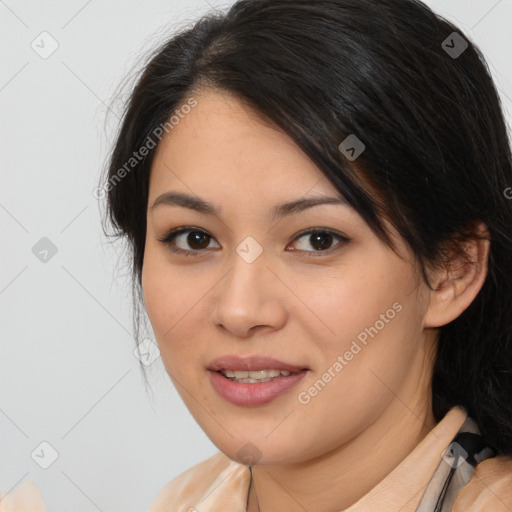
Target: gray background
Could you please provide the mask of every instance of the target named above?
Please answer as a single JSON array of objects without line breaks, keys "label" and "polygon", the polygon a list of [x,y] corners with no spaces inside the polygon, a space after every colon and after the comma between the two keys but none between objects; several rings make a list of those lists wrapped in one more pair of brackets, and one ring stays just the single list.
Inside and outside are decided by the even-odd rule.
[{"label": "gray background", "polygon": [[[115,131],[120,104],[112,99],[123,78],[166,34],[182,28],[213,7],[228,7],[232,2],[189,0],[139,2],[115,0],[27,1],[0,0],[0,239],[1,254],[0,281],[1,349],[0,358],[0,492],[6,492],[27,480],[34,480],[42,491],[49,512],[64,510],[83,511],[145,511],[167,481],[218,451],[193,420],[169,380],[159,358],[147,368],[153,393],[147,393],[133,349],[129,269],[123,262],[122,247],[107,244],[102,232],[98,202],[93,193]],[[512,110],[512,0],[434,0],[426,3],[458,25],[480,46],[488,60],[509,118]],[[46,236],[58,251],[43,263],[32,251],[46,249],[49,241],[39,241]],[[39,34],[46,30],[58,44],[57,50],[45,60],[30,46],[34,40],[40,52],[51,50],[52,40]],[[57,459],[45,470],[39,465],[51,462],[51,449],[40,443],[47,442],[59,453]]]}]

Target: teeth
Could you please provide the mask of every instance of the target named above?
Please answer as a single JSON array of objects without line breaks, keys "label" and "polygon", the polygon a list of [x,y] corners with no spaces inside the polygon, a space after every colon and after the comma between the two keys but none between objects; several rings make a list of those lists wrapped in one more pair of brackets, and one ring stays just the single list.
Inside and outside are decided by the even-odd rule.
[{"label": "teeth", "polygon": [[282,376],[289,376],[292,372],[286,370],[270,369],[268,370],[247,371],[235,370],[221,370],[220,372],[227,377],[233,380],[241,382],[248,382],[252,383],[257,382],[266,382],[274,378]]},{"label": "teeth", "polygon": [[267,378],[268,374],[268,370],[260,370],[256,371],[249,371],[249,378],[254,379],[262,379]]}]

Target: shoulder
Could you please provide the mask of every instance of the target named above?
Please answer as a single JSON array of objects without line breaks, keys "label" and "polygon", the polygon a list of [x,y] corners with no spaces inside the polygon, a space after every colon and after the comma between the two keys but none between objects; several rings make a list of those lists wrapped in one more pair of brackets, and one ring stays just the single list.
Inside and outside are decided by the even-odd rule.
[{"label": "shoulder", "polygon": [[500,455],[483,461],[476,466],[475,471],[467,485],[460,492],[452,507],[452,512],[479,512],[485,510],[496,512],[509,512],[512,508],[512,456]]},{"label": "shoulder", "polygon": [[46,510],[41,493],[34,481],[26,481],[16,489],[8,493],[0,493],[0,512],[46,512]]},{"label": "shoulder", "polygon": [[239,464],[229,458],[221,451],[211,457],[191,467],[173,479],[163,487],[147,512],[161,512],[194,510],[192,505],[204,500],[215,490],[218,496],[235,492],[243,493],[245,488],[249,483],[249,470],[247,466]]}]

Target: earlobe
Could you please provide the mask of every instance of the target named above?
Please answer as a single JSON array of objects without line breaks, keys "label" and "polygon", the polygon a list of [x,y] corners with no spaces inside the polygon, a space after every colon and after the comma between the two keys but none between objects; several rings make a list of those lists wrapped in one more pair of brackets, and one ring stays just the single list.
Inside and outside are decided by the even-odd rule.
[{"label": "earlobe", "polygon": [[459,242],[462,253],[457,255],[454,251],[446,263],[445,268],[433,270],[431,284],[433,289],[430,293],[430,301],[424,319],[424,327],[440,327],[447,324],[455,319],[472,303],[484,284],[487,273],[487,266],[490,247],[489,234],[486,225],[480,221],[474,228],[474,237],[463,242]]}]

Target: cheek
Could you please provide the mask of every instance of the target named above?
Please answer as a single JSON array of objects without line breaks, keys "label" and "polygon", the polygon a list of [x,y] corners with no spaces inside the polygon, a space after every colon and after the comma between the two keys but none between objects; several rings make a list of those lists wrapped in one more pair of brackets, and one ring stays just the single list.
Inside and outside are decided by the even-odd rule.
[{"label": "cheek", "polygon": [[[414,310],[401,303],[402,310],[393,309],[387,315],[388,323],[375,323],[378,318],[369,320],[344,316],[343,320],[347,326],[346,337],[342,325],[338,323],[341,334],[336,343],[325,342],[322,361],[315,369],[314,377],[305,385],[296,391],[302,395],[296,397],[303,416],[302,429],[308,429],[317,444],[311,447],[312,451],[330,449],[351,438],[376,420],[397,396],[407,398],[406,383],[410,372],[417,370],[418,374],[422,371],[417,359],[418,347],[417,334],[413,332],[417,327],[417,318]],[[358,338],[359,333],[365,335]]]},{"label": "cheek", "polygon": [[186,303],[186,287],[183,287],[181,273],[171,273],[168,265],[160,253],[149,246],[145,252],[142,274],[142,289],[147,313],[156,337],[159,344],[172,335],[179,320],[184,314],[183,310]]},{"label": "cheek", "polygon": [[[397,302],[402,304],[410,289],[409,271],[403,268],[393,268],[391,263],[383,258],[372,257],[370,262],[361,258],[357,261],[349,262],[329,273],[318,274],[317,276],[306,273],[294,278],[294,292],[304,305],[300,310],[304,329],[315,332],[314,338],[324,351],[348,349],[351,341],[361,334],[360,339],[364,341],[366,331],[376,324],[379,331],[389,330],[389,324],[394,323],[397,313],[393,306]],[[380,320],[382,314],[385,320]]]},{"label": "cheek", "polygon": [[320,355],[315,368],[318,377],[324,374],[334,384],[329,384],[330,392],[324,397],[333,392],[332,398],[342,402],[351,409],[358,409],[360,404],[377,401],[388,395],[385,383],[391,387],[400,386],[416,356],[421,338],[421,303],[416,293],[410,293],[414,288],[414,276],[409,268],[384,259],[377,265],[374,257],[372,265],[354,264],[318,282],[312,288],[308,275],[295,283],[300,294],[305,297],[308,308],[301,314],[303,327],[315,341]]},{"label": "cheek", "polygon": [[197,338],[198,332],[202,327],[201,323],[206,317],[205,310],[206,296],[211,285],[205,280],[199,278],[192,268],[172,268],[166,258],[165,251],[153,251],[149,250],[145,256],[142,274],[142,288],[146,309],[164,364],[167,369],[177,373],[180,365],[190,362],[193,358],[198,356]]}]

